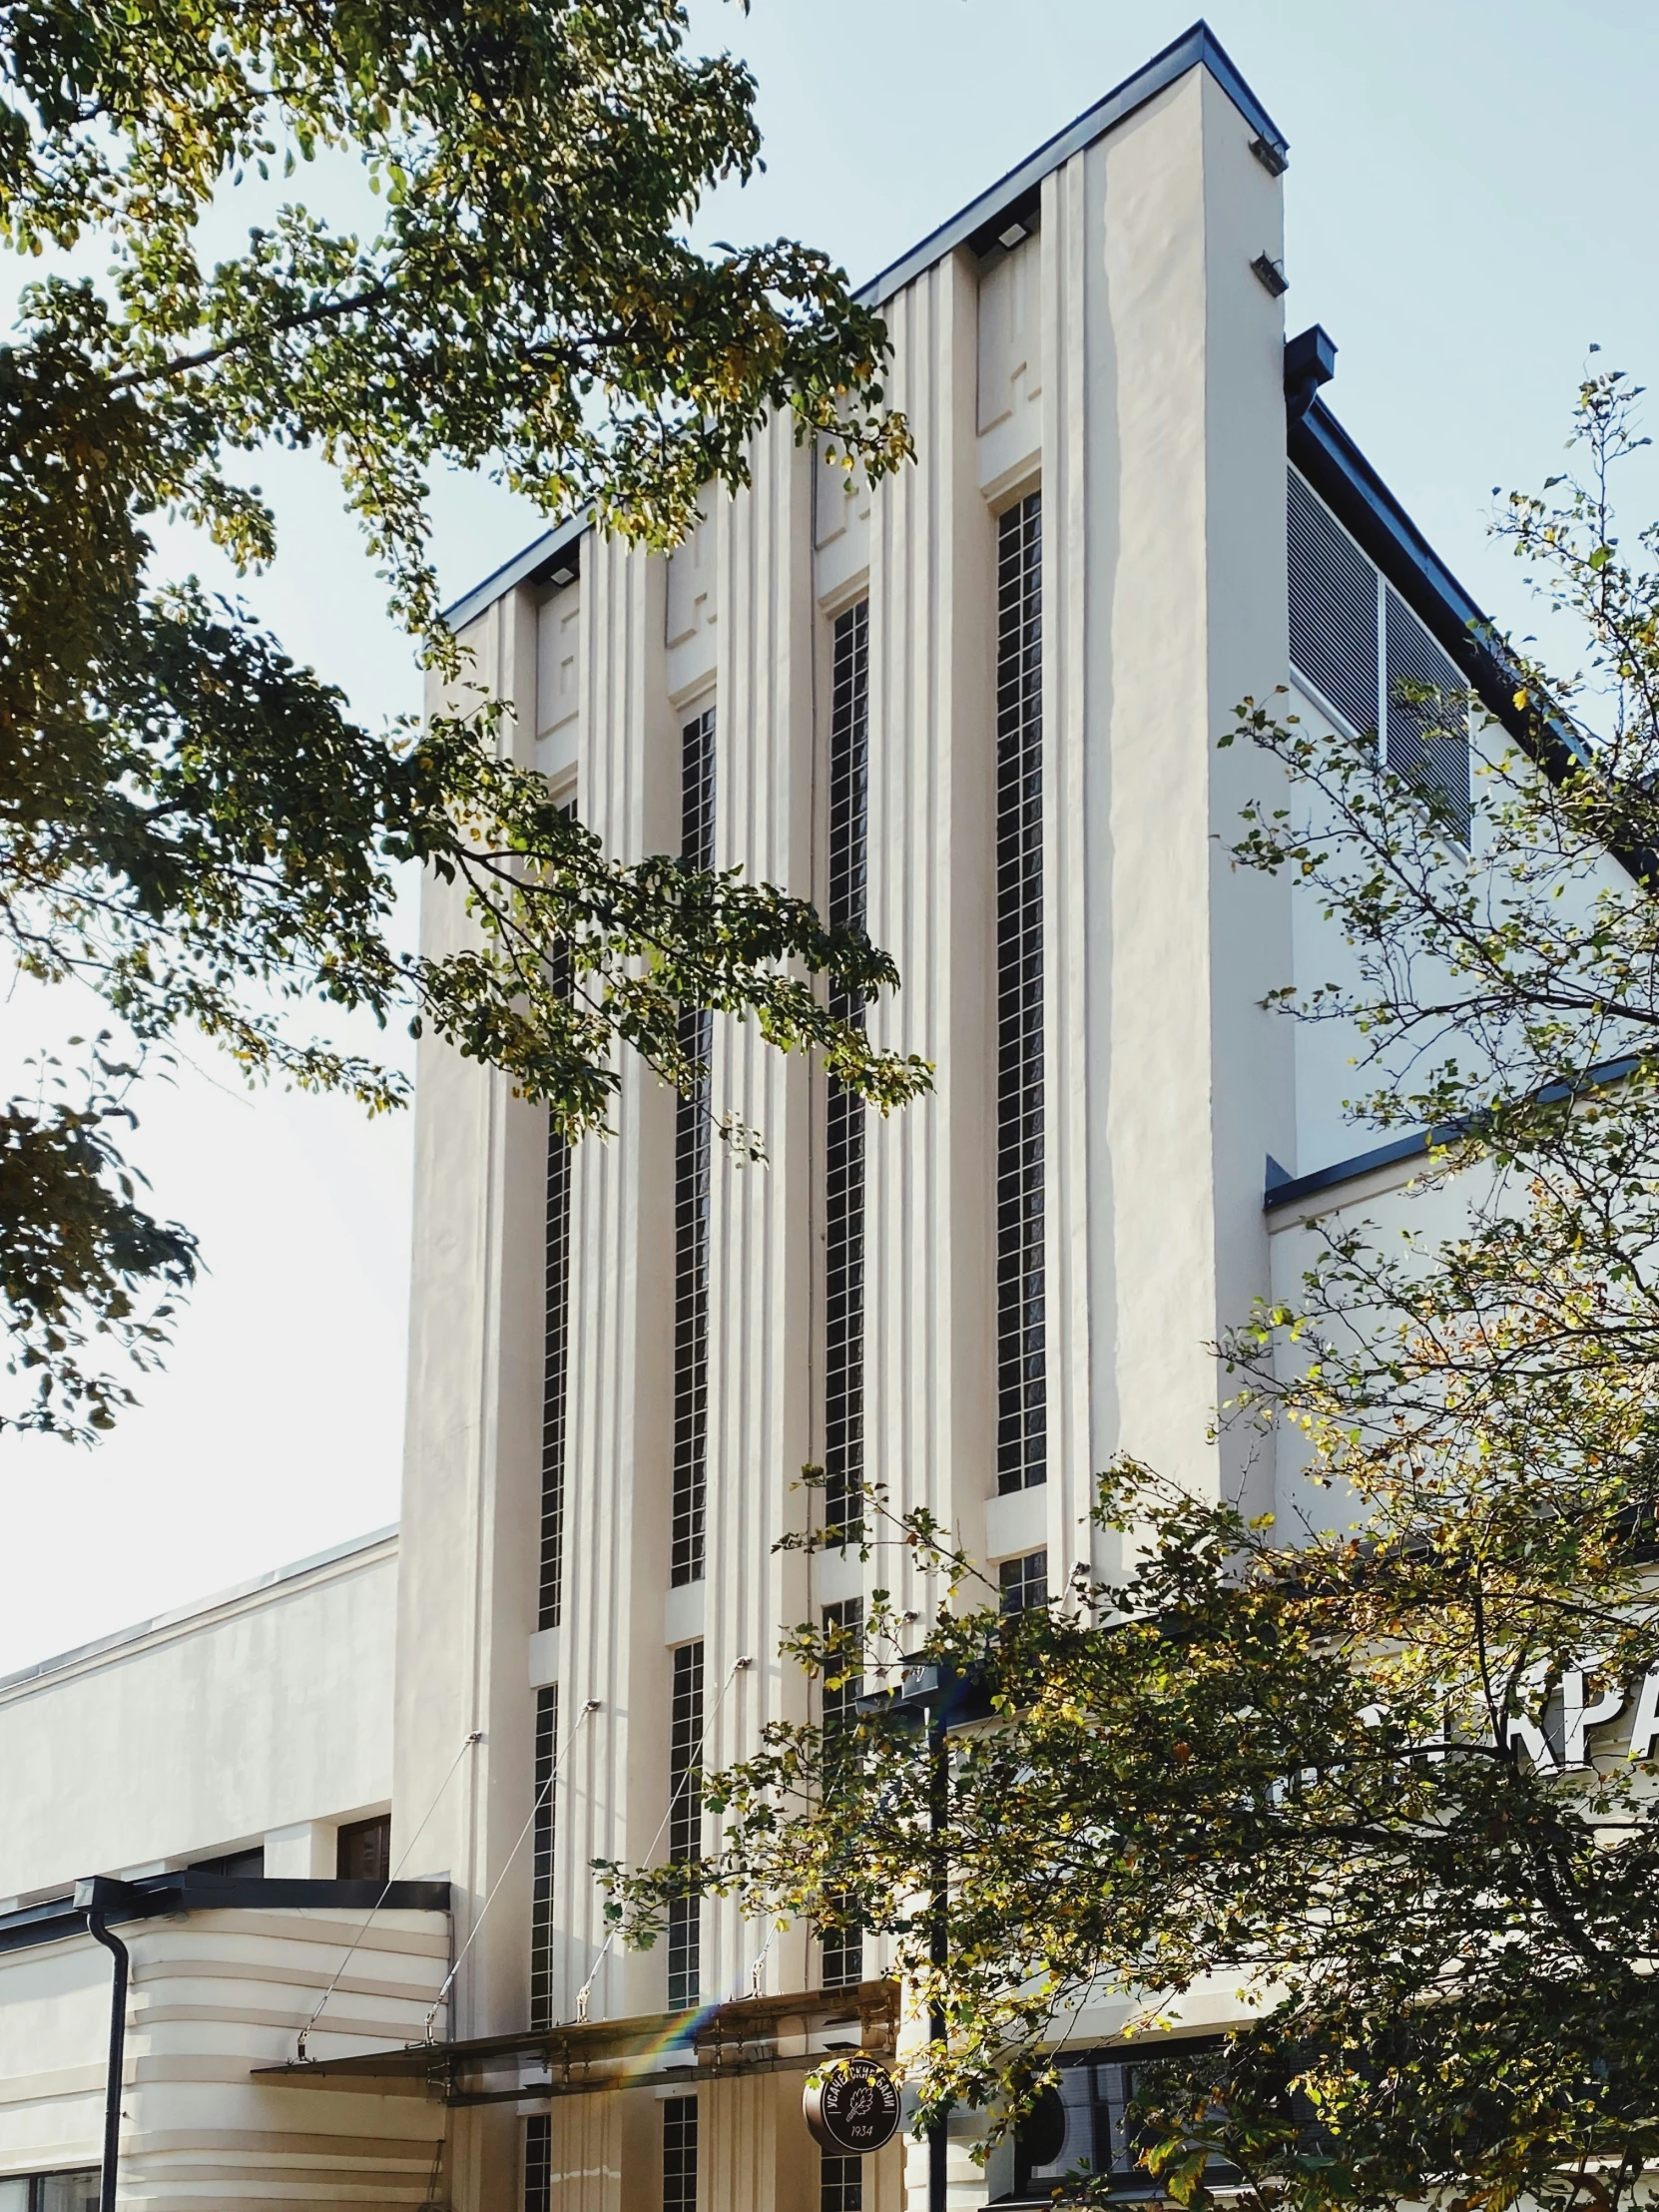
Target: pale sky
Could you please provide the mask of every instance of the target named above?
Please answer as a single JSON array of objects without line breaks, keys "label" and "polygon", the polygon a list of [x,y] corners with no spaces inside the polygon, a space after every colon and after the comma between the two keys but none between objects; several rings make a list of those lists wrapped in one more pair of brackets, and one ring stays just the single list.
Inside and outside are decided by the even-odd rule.
[{"label": "pale sky", "polygon": [[[1650,102],[1659,79],[1659,8],[1643,0],[1218,0],[1211,26],[1288,138],[1288,328],[1323,321],[1342,349],[1330,401],[1452,568],[1500,621],[1528,626],[1512,562],[1485,538],[1493,485],[1533,486],[1557,466],[1568,409],[1590,342],[1641,378],[1659,373],[1659,313],[1651,239],[1659,166]],[[142,1404],[93,1452],[8,1435],[0,1444],[0,1673],[396,1519],[409,1227],[409,1116],[369,1123],[342,1102],[245,1094],[205,1046],[148,1102],[133,1157],[150,1172],[156,1206],[199,1231],[210,1271],[183,1316],[166,1373],[140,1379]],[[858,282],[906,249],[1190,24],[1189,5],[1154,0],[755,0],[754,11],[697,0],[699,38],[737,44],[758,74],[769,171],[746,195],[724,195],[700,228],[707,237],[799,236],[828,249]],[[411,711],[419,696],[411,659],[319,468],[278,455],[258,468],[285,533],[278,567],[245,593],[291,651],[343,686],[366,719]],[[458,594],[542,527],[533,512],[485,483],[440,486],[438,556],[446,587]],[[0,1061],[9,1069],[43,1037],[85,1027],[85,1008],[42,1008],[37,994],[0,1007]]]}]

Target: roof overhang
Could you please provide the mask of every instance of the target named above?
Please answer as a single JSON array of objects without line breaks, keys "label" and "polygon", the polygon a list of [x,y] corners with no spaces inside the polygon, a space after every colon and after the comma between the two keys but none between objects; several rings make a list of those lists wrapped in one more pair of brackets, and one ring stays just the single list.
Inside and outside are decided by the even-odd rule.
[{"label": "roof overhang", "polygon": [[899,2014],[899,1984],[879,1977],[845,1989],[804,1991],[724,2002],[685,2012],[642,2015],[448,2042],[424,2042],[377,2051],[252,2069],[263,2085],[423,2094],[457,2105],[515,2102],[664,2085],[692,2089],[711,2077],[811,2070],[841,2050],[890,2051]]},{"label": "roof overhang", "polygon": [[[1042,181],[1077,153],[1090,146],[1194,69],[1206,68],[1236,106],[1265,149],[1271,165],[1284,166],[1290,145],[1206,22],[1202,19],[865,284],[855,294],[860,304],[878,306],[961,245],[987,254],[1011,220],[1033,221]],[[562,558],[574,568],[573,552],[592,523],[591,511],[585,509],[557,525],[442,611],[443,622],[455,633],[518,584],[556,581]]]},{"label": "roof overhang", "polygon": [[878,306],[960,245],[986,253],[1008,222],[1032,209],[1043,180],[1079,152],[1088,148],[1195,68],[1206,67],[1282,169],[1290,146],[1206,22],[1200,20],[1018,165],[864,285],[856,295],[861,304]]}]

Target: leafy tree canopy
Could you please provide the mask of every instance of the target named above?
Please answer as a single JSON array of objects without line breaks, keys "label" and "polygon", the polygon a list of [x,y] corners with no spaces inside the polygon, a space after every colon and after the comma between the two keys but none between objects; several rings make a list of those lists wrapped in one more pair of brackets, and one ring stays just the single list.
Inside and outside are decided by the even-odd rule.
[{"label": "leafy tree canopy", "polygon": [[[275,445],[325,457],[427,662],[458,674],[428,559],[424,486],[434,463],[487,468],[555,514],[589,505],[601,525],[658,548],[676,542],[711,477],[740,486],[756,430],[780,414],[878,477],[908,451],[903,421],[882,407],[883,330],[824,256],[792,242],[699,254],[684,233],[706,190],[757,165],[752,79],[737,61],[691,55],[675,0],[379,0],[312,10],[280,0],[18,0],[0,8],[0,240],[41,267],[0,355],[0,936],[20,972],[91,983],[140,1050],[195,1026],[255,1075],[349,1091],[375,1110],[402,1097],[397,1074],[295,1026],[305,999],[430,1021],[462,1050],[495,1061],[574,1136],[603,1121],[620,1040],[680,1082],[679,1002],[754,1013],[778,1044],[820,1047],[842,1080],[887,1108],[927,1079],[825,1012],[815,974],[858,999],[897,980],[877,950],[768,886],[608,856],[503,755],[493,708],[412,731],[368,729],[242,606],[154,574],[152,519],[183,516],[245,572],[272,558],[275,520],[240,458]],[[184,1288],[196,1265],[189,1233],[142,1214],[115,1141],[133,1083],[88,1069],[86,1095],[13,1100],[0,1242],[31,1254],[32,1289],[7,1281],[21,1398],[0,1417],[80,1436],[107,1423],[127,1393],[88,1351],[92,1337],[154,1348],[144,1292]],[[287,200],[227,259],[208,260],[202,227],[235,212],[237,186],[343,159],[364,164],[382,214],[372,237],[336,230],[314,206]],[[403,956],[385,935],[399,863],[414,860],[460,882],[480,923],[476,948],[446,961]]]},{"label": "leafy tree canopy", "polygon": [[[1129,2031],[1167,2025],[1195,1993],[1243,2021],[1218,2050],[1168,2045],[1140,2088],[1142,2156],[1180,2202],[1204,2204],[1222,2158],[1264,2208],[1616,2206],[1659,2161],[1659,904],[1642,855],[1659,852],[1659,535],[1619,541],[1608,486],[1637,443],[1632,388],[1600,374],[1580,392],[1576,467],[1501,522],[1536,585],[1579,626],[1584,672],[1555,682],[1508,647],[1520,743],[1485,729],[1473,850],[1460,818],[1376,743],[1318,737],[1279,710],[1246,705],[1235,739],[1259,746],[1268,782],[1237,846],[1243,864],[1298,877],[1347,946],[1339,978],[1286,1000],[1303,1018],[1344,1022],[1363,1070],[1356,1111],[1372,1125],[1433,1128],[1420,1188],[1439,1208],[1387,1230],[1356,1209],[1319,1223],[1300,1300],[1261,1308],[1222,1348],[1236,1382],[1227,1418],[1267,1424],[1332,1503],[1285,1530],[1181,1492],[1129,1459],[1103,1478],[1097,1515],[1126,1564],[1009,1619],[930,1520],[867,1498],[864,1538],[916,1546],[946,1592],[919,1655],[966,1689],[951,1730],[878,1702],[848,1731],[775,1727],[756,1758],[706,1782],[722,1835],[701,1866],[615,1876],[614,1911],[645,1936],[674,1888],[710,1887],[757,1911],[872,1929],[943,2027],[928,2051],[923,2120],[959,2101],[1005,2126],[1044,2079],[1084,2000],[1120,1999]],[[879,1596],[859,1634],[803,1625],[793,1649],[830,1679],[891,1682],[909,1632]],[[1450,730],[1464,700],[1413,696],[1427,731]],[[1061,2196],[1105,2196],[1103,2178],[1075,2175]]]}]

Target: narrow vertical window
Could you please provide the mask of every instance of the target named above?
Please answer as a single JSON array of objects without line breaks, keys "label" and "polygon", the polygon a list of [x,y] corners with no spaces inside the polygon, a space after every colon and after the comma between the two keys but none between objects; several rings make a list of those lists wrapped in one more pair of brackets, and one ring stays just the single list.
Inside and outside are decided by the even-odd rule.
[{"label": "narrow vertical window", "polygon": [[556,1830],[556,1795],[553,1785],[557,1747],[558,1690],[555,1684],[537,1690],[533,1775],[530,2026],[536,2030],[552,2024],[552,1917]]},{"label": "narrow vertical window", "polygon": [[[674,1648],[671,1710],[669,1856],[673,1864],[692,1864],[700,1860],[702,1835],[701,1755],[704,1724],[704,1643],[700,1640]],[[671,1901],[668,1918],[668,2010],[687,2010],[698,2004],[700,1983],[700,1899],[689,1897]]]},{"label": "narrow vertical window", "polygon": [[1048,1604],[1047,1554],[1046,1547],[1023,1556],[1003,1561],[999,1569],[999,1600],[1001,1612],[1007,1616]]},{"label": "narrow vertical window", "polygon": [[[843,1738],[853,1719],[857,1700],[862,1694],[862,1677],[842,1674],[831,1666],[827,1672],[821,1699],[826,1790],[833,1790],[838,1756],[837,1740]],[[825,1989],[857,1985],[864,1974],[862,1931],[842,1920],[822,1930],[822,1985]],[[850,1599],[823,1607],[825,1631],[840,1633],[848,1647],[854,1647],[863,1630],[862,1600]],[[837,1897],[836,1910],[848,1910],[851,1900]]]},{"label": "narrow vertical window", "polygon": [[1041,498],[1035,492],[1004,513],[999,522],[996,735],[996,964],[997,1010],[996,1305],[997,1464],[999,1491],[1008,1492],[1041,1483],[1047,1476],[1045,1275],[1041,623]]},{"label": "narrow vertical window", "polygon": [[[858,1533],[857,1501],[863,1479],[864,1190],[864,1109],[862,1100],[831,1077],[828,1086],[826,1168],[826,1395],[825,1412],[826,1528],[852,1537]],[[838,616],[833,627],[829,816],[829,921],[862,931],[866,921],[868,601],[861,601]],[[863,1004],[839,989],[831,991],[831,1011],[862,1026]]]},{"label": "narrow vertical window", "polygon": [[862,2212],[863,2203],[861,2182],[862,2162],[861,2157],[840,2155],[826,2150],[822,2154],[820,2203],[822,2212]]},{"label": "narrow vertical window", "polygon": [[551,2212],[552,2196],[551,2116],[546,2114],[532,2115],[526,2122],[524,2164],[524,2212]]},{"label": "narrow vertical window", "polygon": [[[545,1182],[544,1291],[544,1382],[541,1469],[541,1501],[538,1591],[538,1629],[557,1627],[561,1621],[566,1465],[569,1333],[571,1156],[569,1144],[550,1119]],[[568,948],[560,944],[552,956],[552,983],[559,995],[568,997],[572,983]],[[568,817],[574,808],[560,810]]]},{"label": "narrow vertical window", "polygon": [[663,2102],[663,2212],[697,2212],[698,2104],[695,2096],[670,2097]]},{"label": "narrow vertical window", "polygon": [[[674,1439],[671,1550],[671,1583],[679,1586],[703,1579],[706,1485],[711,1136],[707,1073],[677,1102],[675,1210],[676,1246],[674,1365]],[[714,864],[715,713],[712,707],[686,725],[682,733],[682,862],[688,869],[707,870]],[[706,1070],[713,1030],[707,1009],[685,1008],[680,1015],[680,1043],[686,1054]]]},{"label": "narrow vertical window", "polygon": [[546,1169],[545,1206],[545,1315],[538,1629],[557,1627],[561,1618],[565,1488],[567,1378],[569,1335],[570,1215],[570,1146],[558,1129],[550,1124]]}]

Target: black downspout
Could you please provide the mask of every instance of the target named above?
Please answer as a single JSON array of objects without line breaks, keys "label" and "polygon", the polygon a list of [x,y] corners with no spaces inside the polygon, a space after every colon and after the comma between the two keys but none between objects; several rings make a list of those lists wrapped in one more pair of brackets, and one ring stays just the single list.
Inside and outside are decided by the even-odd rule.
[{"label": "black downspout", "polygon": [[114,1955],[112,1999],[99,2212],[115,2212],[124,2065],[124,2052],[130,1955],[126,1945],[107,1929],[104,1913],[90,1909],[85,1916],[89,1935]]},{"label": "black downspout", "polygon": [[[943,1701],[929,1716],[932,1770],[930,1775],[929,1832],[932,1843],[932,1889],[929,1935],[929,1959],[934,1968],[944,1967],[948,1958],[947,1901],[948,1879],[944,1841],[948,1825],[948,1743]],[[928,2212],[947,2212],[948,2114],[935,2119],[928,2131]],[[929,2039],[941,2046],[946,2042],[947,2024],[943,2007],[936,2003],[929,2009]]]}]

